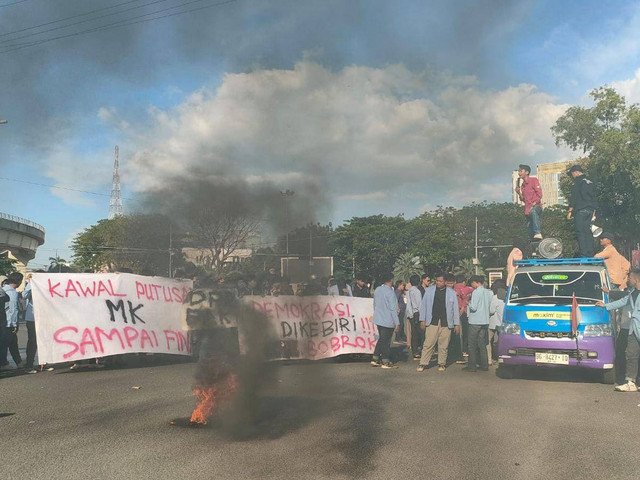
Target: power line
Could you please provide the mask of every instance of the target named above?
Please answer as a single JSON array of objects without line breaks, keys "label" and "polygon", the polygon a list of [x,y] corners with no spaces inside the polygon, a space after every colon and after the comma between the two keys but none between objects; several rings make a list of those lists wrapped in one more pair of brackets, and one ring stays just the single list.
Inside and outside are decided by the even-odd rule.
[{"label": "power line", "polygon": [[[169,0],[156,0],[151,2],[133,7],[128,8],[123,10],[83,20],[66,25],[55,27],[49,29],[20,36],[0,41],[0,43],[5,43],[26,38],[40,35],[46,33],[62,29],[89,22],[92,22],[104,18],[120,14],[145,7],[151,5],[168,1]],[[120,6],[141,0],[131,0],[117,6]],[[59,20],[49,23],[57,23],[65,20]],[[3,36],[12,34],[10,32],[2,35]],[[115,8],[116,6],[108,7],[105,9]],[[39,28],[37,27],[32,27],[28,29]],[[86,14],[81,14],[80,16],[88,15]],[[125,21],[128,19],[123,19],[121,21]],[[204,0],[196,0],[200,2]]]},{"label": "power line", "polygon": [[170,7],[134,17],[89,29],[49,38],[29,43],[10,45],[6,45],[4,50],[0,52],[2,54],[42,44],[61,39],[73,37],[100,31],[110,30],[116,28],[138,24],[175,16],[233,3],[238,0],[229,0],[200,7],[194,8],[150,18],[134,21],[136,19],[153,15],[166,11],[182,7],[189,4],[206,0],[193,0],[179,5]]},{"label": "power line", "polygon": [[[0,176],[0,180],[4,180],[9,181],[20,183],[33,185],[42,187],[59,189],[71,191],[99,196],[103,196],[110,197],[110,194],[101,193],[90,191],[83,190],[75,188],[57,185],[53,185],[23,180],[4,177]],[[121,197],[129,200],[133,200],[133,199],[125,197]]]},{"label": "power line", "polygon": [[29,0],[19,0],[11,3],[3,4],[0,5],[0,8],[11,6],[23,3]]},{"label": "power line", "polygon": [[47,22],[37,25],[29,27],[22,28],[11,32],[7,32],[0,35],[2,37],[13,34],[35,29],[41,27],[46,26],[89,15],[121,6],[137,2],[142,0],[128,0],[128,1],[118,4],[93,10],[83,13],[60,19]]}]

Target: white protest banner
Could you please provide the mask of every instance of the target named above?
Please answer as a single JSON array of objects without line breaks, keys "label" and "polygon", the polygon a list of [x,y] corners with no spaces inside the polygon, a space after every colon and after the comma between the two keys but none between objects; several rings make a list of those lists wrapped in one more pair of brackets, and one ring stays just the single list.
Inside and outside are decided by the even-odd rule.
[{"label": "white protest banner", "polygon": [[373,354],[378,336],[377,327],[372,323],[373,307],[373,299],[337,296],[311,296],[307,297],[291,296],[263,297],[257,296],[248,296],[243,299],[255,309],[268,317],[271,338],[277,340],[269,353],[271,358],[285,358],[322,359],[344,354]]},{"label": "white protest banner", "polygon": [[189,333],[182,329],[182,302],[192,285],[192,281],[127,274],[114,274],[35,273],[32,280],[32,289],[39,363],[54,363],[136,352],[164,353],[190,355]]}]

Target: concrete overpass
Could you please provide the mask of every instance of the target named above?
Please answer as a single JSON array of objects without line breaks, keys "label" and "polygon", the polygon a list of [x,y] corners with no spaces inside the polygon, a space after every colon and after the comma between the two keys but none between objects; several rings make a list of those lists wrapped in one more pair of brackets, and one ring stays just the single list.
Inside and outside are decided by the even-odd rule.
[{"label": "concrete overpass", "polygon": [[45,230],[42,226],[28,220],[10,215],[0,212],[0,251],[9,250],[16,259],[25,265],[34,258],[38,247],[44,243],[45,239]]}]

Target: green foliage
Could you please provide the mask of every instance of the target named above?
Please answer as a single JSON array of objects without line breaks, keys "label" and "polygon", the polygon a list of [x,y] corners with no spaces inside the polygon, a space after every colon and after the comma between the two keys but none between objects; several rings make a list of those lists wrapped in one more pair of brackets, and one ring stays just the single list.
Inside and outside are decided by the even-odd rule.
[{"label": "green foliage", "polygon": [[[105,267],[118,271],[124,269],[130,269],[133,273],[168,276],[170,221],[167,217],[160,215],[127,215],[98,221],[98,223],[86,229],[75,237],[72,246],[74,253],[74,266],[80,271],[97,271]],[[183,258],[180,249],[179,237],[174,232],[173,243],[173,269],[179,268],[183,263]]]},{"label": "green foliage", "polygon": [[477,266],[477,271],[472,259],[462,259],[454,269],[453,272],[456,276],[459,275],[464,275],[465,278],[468,279],[473,275],[484,275],[484,271],[480,265]]},{"label": "green foliage", "polygon": [[395,259],[402,253],[407,252],[413,240],[408,235],[408,222],[401,216],[388,217],[383,215],[376,215],[368,217],[355,217],[346,221],[344,225],[337,228],[330,240],[329,247],[334,257],[334,268],[336,275],[351,278],[352,269],[355,265],[355,272],[374,282],[387,272],[392,272]]},{"label": "green foliage", "polygon": [[412,275],[421,275],[425,272],[419,256],[415,256],[410,253],[404,253],[399,256],[394,265],[393,274],[395,280],[400,280],[407,282]]},{"label": "green foliage", "polygon": [[58,272],[58,273],[62,272],[67,273],[72,271],[71,267],[70,267],[68,261],[56,255],[55,257],[49,257],[50,264],[47,270],[49,272]]},{"label": "green foliage", "polygon": [[[619,235],[618,246],[627,249],[636,242],[640,236],[640,143],[640,108],[636,105],[627,105],[625,99],[610,87],[601,87],[590,92],[594,103],[592,108],[570,107],[551,129],[558,145],[563,144],[586,155],[575,162],[583,166],[586,176],[595,183],[599,206],[597,224]],[[561,181],[561,188],[566,198],[570,198],[570,193],[573,182],[568,177]]]},{"label": "green foliage", "polygon": [[[297,228],[289,232],[289,255],[309,257],[310,248],[314,257],[329,256],[329,239],[333,231],[332,224],[322,225],[319,223],[310,223],[302,227]],[[278,250],[282,253],[287,253],[286,245],[287,241],[286,234],[278,238]]]},{"label": "green foliage", "polygon": [[0,275],[6,276],[13,272],[17,270],[15,265],[18,262],[14,259],[10,258],[7,256],[0,256]]},{"label": "green foliage", "polygon": [[[489,203],[483,202],[458,209],[451,207],[440,207],[408,221],[401,216],[389,217],[381,215],[352,219],[335,229],[329,245],[337,274],[349,276],[354,262],[356,272],[373,281],[385,272],[394,271],[394,261],[404,255],[408,258],[419,257],[424,268],[429,273],[434,274],[453,270],[460,265],[461,260],[473,258],[475,241],[475,219],[478,218],[478,255],[481,264],[488,267],[504,267],[512,246],[517,245],[526,249],[529,242],[523,207],[510,203]],[[544,236],[561,238],[568,254],[573,252],[572,222],[566,220],[564,210],[558,207],[544,209],[542,216],[542,231]],[[395,271],[396,279],[405,279],[407,273]]]}]

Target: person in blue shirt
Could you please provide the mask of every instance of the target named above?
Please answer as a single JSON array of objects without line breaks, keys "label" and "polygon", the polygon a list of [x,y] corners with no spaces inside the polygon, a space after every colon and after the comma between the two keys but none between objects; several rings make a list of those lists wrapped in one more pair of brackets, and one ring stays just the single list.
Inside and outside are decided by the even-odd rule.
[{"label": "person in blue shirt", "polygon": [[397,298],[394,291],[393,284],[393,277],[390,273],[382,277],[383,283],[375,289],[374,293],[373,304],[374,311],[373,316],[373,322],[377,327],[379,333],[379,337],[375,347],[371,363],[372,366],[380,366],[384,369],[394,369],[399,367],[391,362],[390,355],[391,343],[394,331],[399,331],[399,320],[398,316],[399,310]]},{"label": "person in blue shirt", "polygon": [[615,391],[628,392],[637,392],[636,379],[638,375],[638,361],[640,358],[640,302],[638,299],[640,292],[640,268],[632,268],[629,273],[628,286],[629,284],[629,294],[618,300],[605,304],[599,300],[595,306],[604,307],[609,311],[627,307],[631,309],[631,316],[629,326],[629,332],[627,345],[625,353],[626,361],[626,383],[615,387]]},{"label": "person in blue shirt", "polygon": [[34,367],[34,363],[37,347],[35,321],[33,309],[32,290],[31,279],[33,274],[27,274],[27,282],[22,294],[22,296],[25,302],[25,309],[24,318],[27,331],[26,360],[25,370],[29,373],[35,374],[37,371]]},{"label": "person in blue shirt", "polygon": [[485,371],[489,369],[487,352],[488,336],[488,331],[490,320],[490,308],[491,300],[493,295],[491,291],[484,288],[485,278],[480,275],[475,275],[471,277],[471,287],[474,289],[467,307],[469,328],[469,349],[468,366],[464,369],[469,372],[476,372],[479,364],[480,370]]},{"label": "person in blue shirt", "polygon": [[21,368],[22,362],[17,342],[17,337],[19,314],[19,295],[16,289],[22,282],[23,278],[22,274],[18,272],[13,272],[7,277],[6,284],[2,287],[9,299],[4,306],[6,317],[6,323],[3,327],[5,330],[4,341],[2,342],[0,354],[0,362],[4,363],[3,368],[7,368],[7,349],[9,350],[17,368]]},{"label": "person in blue shirt", "polygon": [[[8,330],[6,327],[7,321],[6,317],[5,306],[9,301],[9,297],[4,290],[4,288],[0,288],[0,370],[10,369],[9,363],[7,360],[7,352]],[[7,282],[3,281],[3,286]]]}]

